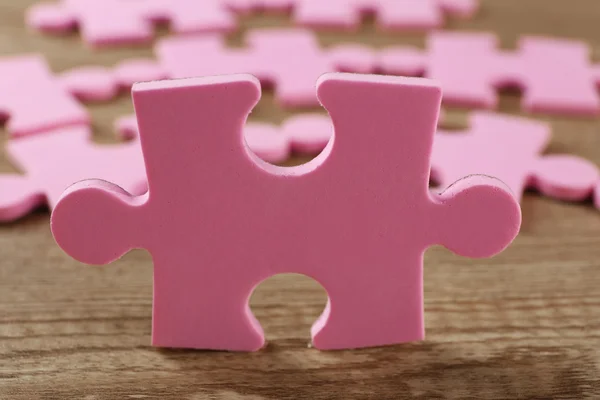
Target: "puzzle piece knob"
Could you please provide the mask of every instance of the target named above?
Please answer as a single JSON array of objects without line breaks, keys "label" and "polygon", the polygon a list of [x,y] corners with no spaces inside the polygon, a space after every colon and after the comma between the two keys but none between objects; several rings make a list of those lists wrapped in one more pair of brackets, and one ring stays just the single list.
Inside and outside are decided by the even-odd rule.
[{"label": "puzzle piece knob", "polygon": [[[130,241],[137,235],[131,233],[139,228],[129,208],[136,205],[142,205],[147,196],[134,197],[118,186],[101,180],[88,180],[74,184],[65,191],[59,200],[51,216],[51,230],[58,245],[68,254],[78,261],[92,265],[105,265],[118,259],[133,248],[139,248]],[[88,212],[91,208],[95,212]]]},{"label": "puzzle piece knob", "polygon": [[443,236],[441,243],[450,250],[462,256],[473,258],[485,258],[493,256],[501,252],[512,242],[519,232],[521,223],[521,211],[518,201],[507,186],[497,179],[481,175],[476,175],[465,178],[456,182],[441,194],[441,203],[444,209],[442,217],[444,229],[440,230]]}]

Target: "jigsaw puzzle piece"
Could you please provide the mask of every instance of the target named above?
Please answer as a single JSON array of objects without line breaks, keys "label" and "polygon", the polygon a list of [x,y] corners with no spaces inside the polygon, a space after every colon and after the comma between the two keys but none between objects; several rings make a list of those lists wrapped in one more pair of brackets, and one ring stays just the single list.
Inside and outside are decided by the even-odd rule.
[{"label": "jigsaw puzzle piece", "polygon": [[154,34],[153,24],[159,21],[168,21],[172,30],[178,33],[205,32],[229,32],[235,28],[235,19],[219,0],[205,0],[200,2],[192,0],[61,0],[53,3],[39,3],[29,9],[26,18],[28,25],[42,31],[51,32],[68,32],[78,27],[84,40],[89,44],[96,47],[112,45],[137,43],[150,41]]},{"label": "jigsaw puzzle piece", "polygon": [[[433,198],[428,188],[431,149],[442,91],[425,80],[348,74],[326,74],[317,82],[318,97],[332,117],[335,135],[322,154],[306,165],[287,168],[266,164],[250,152],[243,139],[243,124],[260,97],[260,82],[248,75],[219,76],[139,84],[133,90],[149,184],[148,194],[137,197],[106,181],[87,181],[72,185],[62,196],[52,215],[52,230],[58,244],[76,259],[91,264],[107,264],[134,248],[149,249],[155,264],[154,287],[153,344],[157,346],[250,351],[263,347],[265,335],[247,307],[251,291],[263,280],[278,273],[297,272],[314,278],[327,289],[330,304],[312,329],[314,346],[321,349],[368,347],[423,339],[422,261],[425,249],[438,243],[469,257],[488,257],[504,249],[519,232],[520,210],[510,191],[494,178],[476,176],[460,180],[444,193]],[[289,268],[289,258],[299,263]],[[398,132],[399,120],[406,129]],[[166,141],[164,132],[174,132]],[[208,133],[199,135],[198,126]]]},{"label": "jigsaw puzzle piece", "polygon": [[410,0],[337,0],[325,1],[313,0],[296,0],[294,7],[294,19],[298,24],[312,28],[318,28],[356,30],[360,27],[362,18],[366,14],[375,14],[377,25],[383,29],[390,30],[423,29],[431,29],[441,26],[444,21],[444,13],[465,17],[473,15],[477,9],[477,0],[422,0],[418,1]]},{"label": "jigsaw puzzle piece", "polygon": [[446,132],[440,129],[433,146],[432,165],[432,179],[442,187],[446,187],[458,177],[470,174],[480,174],[496,176],[508,185],[519,201],[527,188],[533,188],[550,197],[562,200],[579,201],[589,197],[592,193],[595,184],[600,178],[597,167],[592,163],[576,156],[560,155],[542,155],[550,140],[551,132],[548,124],[522,118],[483,112],[476,112],[470,118],[470,128],[462,132]]},{"label": "jigsaw puzzle piece", "polygon": [[[259,78],[263,84],[275,87],[275,94],[278,101],[283,107],[302,107],[319,105],[314,92],[314,83],[322,73],[344,70],[356,72],[370,72],[375,69],[377,59],[371,50],[365,47],[347,45],[325,50],[321,49],[316,37],[310,31],[289,29],[265,29],[251,31],[247,38],[247,46],[242,49],[228,49],[222,37],[218,36],[175,37],[163,40],[156,46],[156,53],[162,67],[170,78],[184,78],[225,74],[249,73]],[[301,58],[303,63],[295,62]]]},{"label": "jigsaw puzzle piece", "polygon": [[[65,88],[60,79],[53,75],[43,57],[38,55],[24,55],[0,58],[0,116],[8,119],[6,126],[11,136],[19,136],[41,132],[63,126],[89,124],[90,120],[88,113]],[[36,106],[32,108],[32,99],[35,99]]]},{"label": "jigsaw puzzle piece", "polygon": [[596,66],[591,64],[589,47],[581,42],[563,39],[549,39],[538,37],[524,37],[519,41],[517,51],[501,51],[496,35],[455,32],[435,32],[428,37],[426,50],[398,47],[386,50],[381,54],[379,66],[383,73],[398,74],[423,75],[440,82],[444,91],[444,100],[450,104],[492,109],[498,106],[497,89],[507,87],[519,87],[523,92],[522,108],[529,112],[538,112],[577,115],[596,115],[600,110],[600,102],[597,91],[599,81]]},{"label": "jigsaw puzzle piece", "polygon": [[7,222],[17,220],[43,204],[45,200],[44,194],[34,182],[26,177],[18,175],[11,175],[5,174],[0,176],[0,221]]},{"label": "jigsaw puzzle piece", "polygon": [[73,183],[93,177],[113,181],[132,193],[145,193],[146,180],[141,151],[138,141],[115,145],[97,145],[91,142],[91,133],[88,127],[67,127],[48,132],[43,135],[36,135],[11,141],[6,146],[7,155],[18,168],[25,173],[21,176],[7,175],[0,177],[0,220],[4,222],[14,220],[23,217],[39,206],[46,204],[51,210],[55,206],[62,192]]}]

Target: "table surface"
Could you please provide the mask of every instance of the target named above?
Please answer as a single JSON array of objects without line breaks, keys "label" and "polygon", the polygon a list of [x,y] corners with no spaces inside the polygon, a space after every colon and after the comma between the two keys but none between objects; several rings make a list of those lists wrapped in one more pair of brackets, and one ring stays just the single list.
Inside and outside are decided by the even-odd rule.
[{"label": "table surface", "polygon": [[[108,267],[85,267],[62,253],[51,238],[47,209],[0,228],[0,399],[336,399],[365,398],[382,399],[417,398],[563,399],[600,398],[600,245],[600,214],[589,204],[564,204],[528,192],[522,204],[524,219],[521,233],[513,245],[501,255],[489,260],[467,260],[438,247],[428,251],[425,258],[425,303],[427,336],[425,342],[356,351],[322,352],[308,347],[310,325],[323,309],[326,299],[323,289],[308,278],[288,275],[273,278],[258,286],[250,305],[265,330],[269,346],[260,352],[247,354],[216,352],[160,350],[150,347],[152,286],[151,260],[147,252],[135,251]],[[541,34],[586,40],[600,59],[600,3],[596,0],[483,0],[481,13],[472,21],[451,20],[447,28],[461,30],[489,30],[499,34],[503,47],[513,48],[520,34]],[[39,51],[47,56],[56,72],[82,64],[110,64],[134,56],[151,56],[150,48],[92,51],[83,46],[76,35],[65,37],[41,37],[23,27],[23,12],[34,0],[1,0],[0,5],[0,55]],[[551,123],[556,135],[548,152],[571,152],[600,163],[600,120],[556,117],[542,117]],[[423,34],[380,35],[368,20],[362,32],[353,35],[321,34],[323,45],[344,41],[358,41],[378,47],[397,43],[423,44]],[[98,141],[112,141],[112,120],[132,110],[128,94],[111,103],[90,105]],[[288,114],[275,106],[270,95],[266,95],[251,119],[280,122]],[[289,25],[286,17],[253,16],[244,19],[243,27]],[[502,96],[501,111],[518,115],[519,95],[507,93]],[[463,124],[465,113],[451,109],[450,119]],[[14,171],[4,155],[0,159],[0,172]],[[232,44],[241,43],[242,34],[231,38]]]}]

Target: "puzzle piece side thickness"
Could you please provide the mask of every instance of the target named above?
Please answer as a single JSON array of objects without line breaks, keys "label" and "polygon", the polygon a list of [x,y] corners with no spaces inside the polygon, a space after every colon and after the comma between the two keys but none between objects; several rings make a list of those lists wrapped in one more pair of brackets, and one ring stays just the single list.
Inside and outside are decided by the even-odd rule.
[{"label": "puzzle piece side thickness", "polygon": [[428,187],[431,149],[441,97],[440,89],[421,79],[328,74],[318,80],[318,97],[331,116],[335,135],[321,155],[306,165],[291,168],[277,167],[260,160],[247,149],[242,134],[243,125],[260,96],[260,84],[247,74],[139,84],[134,87],[134,100],[149,183],[149,194],[137,198],[106,182],[86,181],[73,186],[62,196],[52,215],[52,231],[59,245],[78,260],[101,265],[115,260],[132,248],[147,248],[155,262],[154,275],[153,344],[157,346],[250,351],[263,347],[264,333],[248,309],[248,300],[255,286],[274,274],[295,272],[310,276],[322,284],[329,294],[328,308],[312,328],[313,342],[318,349],[360,348],[423,339],[423,253],[430,245],[441,244],[467,257],[488,257],[501,251],[514,239],[520,227],[520,208],[511,193],[496,179],[476,176],[460,180],[440,196],[432,197]]}]

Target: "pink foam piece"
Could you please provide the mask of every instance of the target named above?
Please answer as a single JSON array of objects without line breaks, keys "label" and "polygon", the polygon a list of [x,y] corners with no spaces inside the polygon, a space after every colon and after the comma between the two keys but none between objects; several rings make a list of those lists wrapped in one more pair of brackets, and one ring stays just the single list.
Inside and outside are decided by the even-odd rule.
[{"label": "pink foam piece", "polygon": [[596,66],[590,63],[589,48],[584,42],[528,36],[520,39],[517,51],[500,51],[495,35],[454,32],[438,32],[429,35],[427,50],[420,53],[416,49],[396,48],[384,52],[380,59],[380,70],[385,73],[420,73],[439,82],[444,90],[444,102],[472,107],[495,108],[498,104],[497,88],[515,86],[523,89],[523,109],[530,112],[595,115],[600,112],[600,102],[596,88],[600,82]]},{"label": "pink foam piece", "polygon": [[158,21],[168,21],[172,30],[177,33],[208,32],[229,32],[235,29],[236,24],[233,14],[225,8],[220,0],[62,0],[51,3],[47,2],[36,4],[28,10],[26,18],[28,25],[45,32],[63,32],[70,31],[78,27],[84,40],[92,46],[100,46],[144,42],[151,40],[153,36],[153,24]]},{"label": "pink foam piece", "polygon": [[43,135],[34,135],[7,142],[6,150],[8,156],[25,175],[8,174],[0,175],[0,221],[4,222],[16,220],[26,215],[39,206],[46,205],[51,209],[55,206],[62,192],[72,184],[93,177],[112,181],[130,192],[140,194],[146,192],[146,178],[141,149],[137,141],[115,145],[97,145],[91,142],[91,131],[86,127],[67,127],[48,132]]},{"label": "pink foam piece", "polygon": [[441,89],[424,79],[334,73],[322,76],[317,83],[318,98],[332,117],[335,135],[321,155],[305,165],[283,168],[263,162],[249,151],[241,133],[247,117],[260,98],[260,81],[249,75],[218,76],[135,84],[133,94],[150,190],[137,197],[110,183],[93,179],[73,185],[63,195],[52,213],[51,228],[58,245],[73,257],[88,264],[108,264],[134,248],[148,249],[154,262],[153,346],[254,352],[264,345],[264,333],[248,307],[248,300],[256,285],[271,276],[282,273],[301,273],[318,281],[330,295],[327,307],[311,329],[313,345],[319,349],[340,349],[387,345],[423,339],[423,252],[436,243],[466,257],[489,257],[503,250],[519,232],[521,218],[519,205],[507,187],[493,177],[477,176],[462,179],[438,196],[429,191],[430,156],[441,99]]},{"label": "pink foam piece", "polygon": [[512,117],[484,112],[471,114],[470,121],[470,128],[462,132],[446,132],[440,130],[433,147],[432,164],[432,176],[441,188],[447,187],[458,177],[470,174],[483,174],[497,177],[507,184],[519,200],[527,188],[535,189],[552,198],[569,201],[580,201],[591,196],[595,186],[600,179],[598,168],[592,163],[579,157],[568,155],[541,155],[549,143],[551,134],[550,127],[544,123],[517,117]]},{"label": "pink foam piece", "polygon": [[182,78],[225,74],[248,73],[255,75],[264,83],[274,85],[279,103],[285,107],[301,107],[319,105],[314,90],[314,83],[321,74],[346,69],[365,73],[375,68],[376,56],[366,47],[344,45],[339,48],[321,49],[315,35],[309,31],[297,29],[265,29],[251,31],[247,36],[247,46],[242,49],[228,49],[222,37],[216,36],[175,37],[163,40],[156,46],[156,53],[160,64],[171,78]]},{"label": "pink foam piece", "polygon": [[367,13],[374,13],[377,18],[377,24],[384,29],[394,30],[417,29],[431,29],[441,26],[444,21],[444,14],[462,17],[472,17],[478,9],[478,0],[334,0],[224,0],[227,5],[233,9],[243,12],[253,11],[258,9],[282,11],[291,9],[296,23],[313,28],[318,28],[354,30],[360,26],[363,15]]},{"label": "pink foam piece", "polygon": [[59,78],[51,72],[44,58],[38,55],[25,55],[0,58],[0,116],[8,118],[7,129],[12,136],[19,136],[41,132],[64,126],[89,124],[90,118],[87,112],[72,95]]},{"label": "pink foam piece", "polygon": [[[40,133],[63,127],[90,124],[90,118],[86,110],[77,100],[90,101],[104,101],[112,99],[122,91],[130,88],[134,82],[159,79],[165,76],[164,70],[154,62],[147,60],[130,60],[112,68],[93,66],[83,66],[59,73],[52,72],[43,56],[35,54],[25,54],[23,55],[0,58],[0,85],[0,118],[8,118],[7,129],[12,136],[21,136]],[[35,98],[35,107],[32,106],[32,98]]]}]

